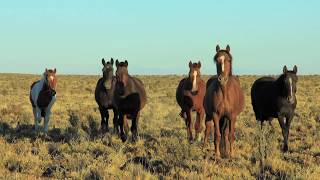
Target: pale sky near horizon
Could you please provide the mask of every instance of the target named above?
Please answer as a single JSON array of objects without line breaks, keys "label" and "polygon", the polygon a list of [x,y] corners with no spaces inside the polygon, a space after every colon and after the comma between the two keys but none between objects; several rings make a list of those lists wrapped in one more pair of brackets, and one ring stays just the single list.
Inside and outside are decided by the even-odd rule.
[{"label": "pale sky near horizon", "polygon": [[187,74],[189,60],[202,61],[202,74],[216,74],[216,68],[212,59],[215,52],[215,47],[218,43],[223,49],[228,43],[231,47],[231,52],[234,58],[233,69],[235,74],[278,74],[282,72],[283,65],[287,65],[290,70],[297,64],[299,74],[319,74],[320,58],[319,46],[320,38],[320,1],[312,0],[281,0],[258,1],[250,0],[238,1],[234,0],[222,1],[211,0],[197,1],[177,0],[149,1],[145,0],[135,1],[77,0],[62,1],[38,0],[23,1],[12,0],[0,2],[0,72],[7,72],[41,74],[46,67],[51,68],[56,67],[59,74],[101,74],[101,57],[105,57],[108,61],[111,57],[122,60],[127,59],[129,63],[129,72],[133,74]]}]

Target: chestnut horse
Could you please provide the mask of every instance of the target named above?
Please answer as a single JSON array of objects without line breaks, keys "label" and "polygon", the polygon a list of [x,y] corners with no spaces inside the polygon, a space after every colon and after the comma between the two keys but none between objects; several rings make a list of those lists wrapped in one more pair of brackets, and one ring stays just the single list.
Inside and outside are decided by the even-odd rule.
[{"label": "chestnut horse", "polygon": [[113,118],[114,132],[118,133],[119,130],[117,121],[118,115],[117,111],[114,105],[113,99],[115,86],[115,82],[114,69],[113,67],[114,61],[112,57],[111,60],[107,62],[106,63],[104,59],[102,59],[103,70],[102,68],[103,77],[98,80],[95,91],[95,99],[99,107],[99,109],[101,117],[101,129],[104,133],[109,131],[108,118],[109,120],[109,114],[108,110],[112,108],[114,114]]},{"label": "chestnut horse", "polygon": [[120,62],[117,59],[116,64],[117,69],[116,72],[116,79],[114,99],[115,104],[119,114],[118,122],[120,126],[120,137],[123,142],[125,142],[127,138],[126,134],[124,132],[124,127],[127,123],[127,118],[132,120],[131,133],[132,131],[132,141],[135,142],[138,137],[138,123],[140,112],[144,107],[146,103],[147,98],[145,90],[142,81],[135,77],[130,76],[128,72],[128,61]]},{"label": "chestnut horse", "polygon": [[180,81],[176,91],[176,98],[177,102],[181,108],[181,112],[180,115],[185,121],[187,129],[187,134],[189,139],[189,143],[193,141],[192,128],[192,120],[191,115],[192,111],[196,111],[197,115],[195,124],[196,140],[200,141],[201,137],[201,133],[203,129],[204,125],[203,118],[204,120],[204,113],[205,113],[203,105],[203,101],[206,89],[205,83],[201,78],[200,70],[201,66],[200,60],[198,63],[192,63],[190,60],[189,65],[189,77],[184,78]]},{"label": "chestnut horse", "polygon": [[49,69],[45,69],[45,71],[43,75],[41,80],[32,83],[30,93],[30,101],[32,105],[35,122],[35,130],[38,130],[39,124],[41,121],[42,116],[44,119],[44,132],[46,133],[48,132],[48,128],[49,118],[51,113],[51,109],[56,100],[56,86],[57,82],[56,73],[56,69],[53,70]]},{"label": "chestnut horse", "polygon": [[[204,145],[206,145],[208,141],[208,138],[212,130],[214,122],[215,142],[215,155],[218,160],[221,156],[220,153],[221,149],[220,148],[224,147],[224,153],[226,157],[231,156],[232,158],[234,151],[233,146],[235,138],[235,125],[237,116],[243,111],[244,107],[244,94],[240,86],[240,82],[237,76],[232,75],[232,56],[230,53],[230,49],[229,44],[226,48],[226,50],[220,50],[219,44],[216,47],[216,54],[214,57],[214,61],[216,64],[217,72],[217,76],[214,77],[208,80],[207,84],[207,88],[204,100],[204,106],[206,114],[206,128],[205,132]],[[222,145],[221,143],[222,138]]]},{"label": "chestnut horse", "polygon": [[293,118],[295,109],[297,104],[297,101],[295,96],[296,92],[296,84],[298,80],[297,73],[297,66],[294,66],[292,71],[287,70],[287,66],[283,66],[283,74],[276,79],[272,77],[263,77],[256,80],[252,86],[251,91],[251,97],[253,109],[255,113],[256,120],[261,122],[261,128],[262,130],[264,120],[271,122],[273,118],[278,118],[279,123],[282,130],[282,134],[284,139],[284,143],[283,150],[284,152],[288,151],[288,142],[289,130],[291,122]]}]

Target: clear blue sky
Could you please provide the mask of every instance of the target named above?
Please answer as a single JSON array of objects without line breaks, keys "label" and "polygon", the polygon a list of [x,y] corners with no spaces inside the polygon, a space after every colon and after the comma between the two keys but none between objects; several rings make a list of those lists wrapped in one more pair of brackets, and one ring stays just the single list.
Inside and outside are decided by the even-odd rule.
[{"label": "clear blue sky", "polygon": [[188,71],[187,61],[192,60],[201,60],[203,66],[202,70],[203,74],[216,74],[216,69],[212,59],[214,55],[216,44],[220,44],[223,49],[229,43],[234,57],[233,69],[236,74],[277,74],[281,72],[283,65],[288,65],[290,70],[296,63],[300,74],[319,74],[320,62],[320,1],[314,0],[286,0],[250,1],[231,0],[223,1],[210,0],[204,1],[170,0],[152,1],[148,0],[134,1],[78,0],[32,0],[26,1],[14,0],[0,1],[0,72],[12,72],[41,74],[45,67],[56,67],[59,74],[101,74],[101,57],[127,59],[129,63],[129,71],[133,74],[182,74]]}]

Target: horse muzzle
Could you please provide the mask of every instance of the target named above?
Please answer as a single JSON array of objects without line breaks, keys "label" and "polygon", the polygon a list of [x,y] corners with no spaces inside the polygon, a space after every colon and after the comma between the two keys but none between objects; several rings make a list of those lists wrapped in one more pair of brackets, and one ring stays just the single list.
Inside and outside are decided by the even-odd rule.
[{"label": "horse muzzle", "polygon": [[56,91],[52,89],[51,92],[51,96],[55,96],[56,95]]},{"label": "horse muzzle", "polygon": [[288,95],[287,100],[290,104],[294,104],[295,100],[294,96],[289,96]]}]

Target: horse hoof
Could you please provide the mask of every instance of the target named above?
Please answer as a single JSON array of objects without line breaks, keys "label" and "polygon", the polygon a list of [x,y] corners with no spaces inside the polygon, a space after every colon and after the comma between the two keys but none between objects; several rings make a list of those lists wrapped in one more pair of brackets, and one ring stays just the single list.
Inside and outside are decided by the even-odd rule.
[{"label": "horse hoof", "polygon": [[219,155],[215,155],[215,160],[220,161],[221,160],[221,156]]},{"label": "horse hoof", "polygon": [[285,144],[283,148],[283,152],[287,152],[288,150],[288,145]]},{"label": "horse hoof", "polygon": [[119,130],[116,128],[114,128],[113,131],[114,134],[119,134]]},{"label": "horse hoof", "polygon": [[101,132],[104,133],[108,133],[109,132],[109,128],[103,125],[102,127],[101,125]]},{"label": "horse hoof", "polygon": [[127,136],[125,134],[121,134],[123,135],[120,135],[120,137],[123,143],[124,142],[127,140]]},{"label": "horse hoof", "polygon": [[138,140],[138,134],[137,133],[133,133],[132,137],[132,141],[135,142]]}]

